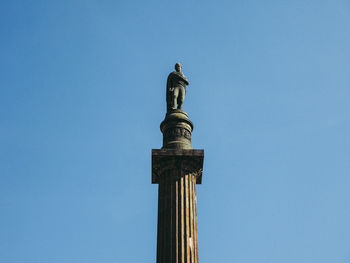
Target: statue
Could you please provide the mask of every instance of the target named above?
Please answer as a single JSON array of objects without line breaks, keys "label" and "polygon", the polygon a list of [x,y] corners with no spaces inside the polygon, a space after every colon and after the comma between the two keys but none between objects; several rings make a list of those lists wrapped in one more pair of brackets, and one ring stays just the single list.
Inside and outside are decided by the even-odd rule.
[{"label": "statue", "polygon": [[166,98],[167,104],[167,112],[170,112],[172,110],[176,109],[176,108],[181,110],[184,100],[186,92],[186,85],[189,85],[189,82],[185,76],[181,71],[182,67],[180,63],[176,63],[175,65],[175,69],[176,71],[170,73],[167,80]]}]

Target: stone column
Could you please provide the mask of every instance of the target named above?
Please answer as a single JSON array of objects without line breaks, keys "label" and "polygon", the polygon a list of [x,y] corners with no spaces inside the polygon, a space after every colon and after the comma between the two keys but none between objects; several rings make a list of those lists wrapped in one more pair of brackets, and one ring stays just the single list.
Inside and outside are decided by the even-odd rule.
[{"label": "stone column", "polygon": [[197,211],[196,184],[201,184],[204,151],[193,149],[191,143],[191,133],[193,129],[193,125],[188,118],[187,114],[180,110],[174,110],[168,114],[160,126],[163,133],[163,145],[162,149],[152,149],[152,183],[159,184],[158,215],[157,252],[157,263],[198,263]]}]

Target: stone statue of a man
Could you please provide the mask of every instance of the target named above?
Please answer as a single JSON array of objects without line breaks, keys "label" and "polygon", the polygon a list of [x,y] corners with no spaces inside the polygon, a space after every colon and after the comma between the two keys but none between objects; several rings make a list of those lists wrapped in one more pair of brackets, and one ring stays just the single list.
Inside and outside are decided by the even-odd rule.
[{"label": "stone statue of a man", "polygon": [[167,102],[167,112],[171,111],[173,109],[182,109],[182,107],[184,100],[186,92],[186,85],[189,85],[189,82],[185,76],[181,71],[182,67],[180,63],[176,63],[175,66],[175,71],[170,73],[167,80],[166,100]]}]

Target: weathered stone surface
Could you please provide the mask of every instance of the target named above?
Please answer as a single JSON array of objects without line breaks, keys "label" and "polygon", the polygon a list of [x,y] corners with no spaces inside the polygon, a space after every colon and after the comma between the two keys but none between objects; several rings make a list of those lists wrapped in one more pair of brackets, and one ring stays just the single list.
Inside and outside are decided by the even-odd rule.
[{"label": "weathered stone surface", "polygon": [[187,114],[184,110],[172,110],[166,114],[165,120],[161,123],[160,128],[163,134],[163,149],[192,149],[191,139],[191,135],[193,128],[193,123],[189,119]]},{"label": "weathered stone surface", "polygon": [[[167,173],[167,172],[177,170],[182,172],[183,173],[190,173],[196,176],[196,183],[201,185],[202,179],[202,173],[204,154],[204,150],[194,149],[152,149],[152,184],[158,184],[160,176]],[[179,176],[182,174],[179,171]]]},{"label": "weathered stone surface", "polygon": [[152,149],[152,183],[159,184],[158,215],[157,254],[157,263],[198,263],[198,245],[197,222],[197,212],[196,185],[201,183],[204,154],[204,150],[186,149]]},{"label": "weathered stone surface", "polygon": [[191,142],[191,134],[193,130],[193,124],[185,111],[181,110],[186,91],[186,87],[189,83],[181,71],[181,66],[178,62],[175,66],[176,71],[169,74],[167,85],[167,112],[164,121],[161,123],[160,128],[163,134],[163,144],[162,149],[152,149],[152,183],[159,185],[158,213],[157,246],[157,263],[198,263],[197,209],[196,188],[196,184],[201,184],[204,154],[204,150],[193,149]]},{"label": "weathered stone surface", "polygon": [[166,98],[167,102],[167,113],[171,110],[178,109],[182,109],[182,106],[185,98],[186,92],[186,86],[190,84],[188,80],[185,76],[182,71],[182,66],[180,63],[176,63],[175,66],[175,71],[170,73],[167,80]]}]

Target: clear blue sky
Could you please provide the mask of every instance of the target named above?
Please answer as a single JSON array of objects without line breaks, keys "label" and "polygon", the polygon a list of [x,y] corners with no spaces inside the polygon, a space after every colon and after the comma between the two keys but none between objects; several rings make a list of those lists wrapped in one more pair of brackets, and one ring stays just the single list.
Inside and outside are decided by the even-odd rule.
[{"label": "clear blue sky", "polygon": [[199,263],[225,262],[234,263],[350,263],[350,0],[259,1],[119,1],[95,0],[25,1],[11,0],[0,3],[0,223],[0,263],[77,263],[156,262],[157,186],[151,184],[151,148],[161,148],[162,137],[159,126],[165,114],[165,86],[167,76],[177,61],[183,63],[183,72],[191,80],[184,106],[195,126],[192,142],[195,148],[205,149],[203,184],[198,187]]}]

